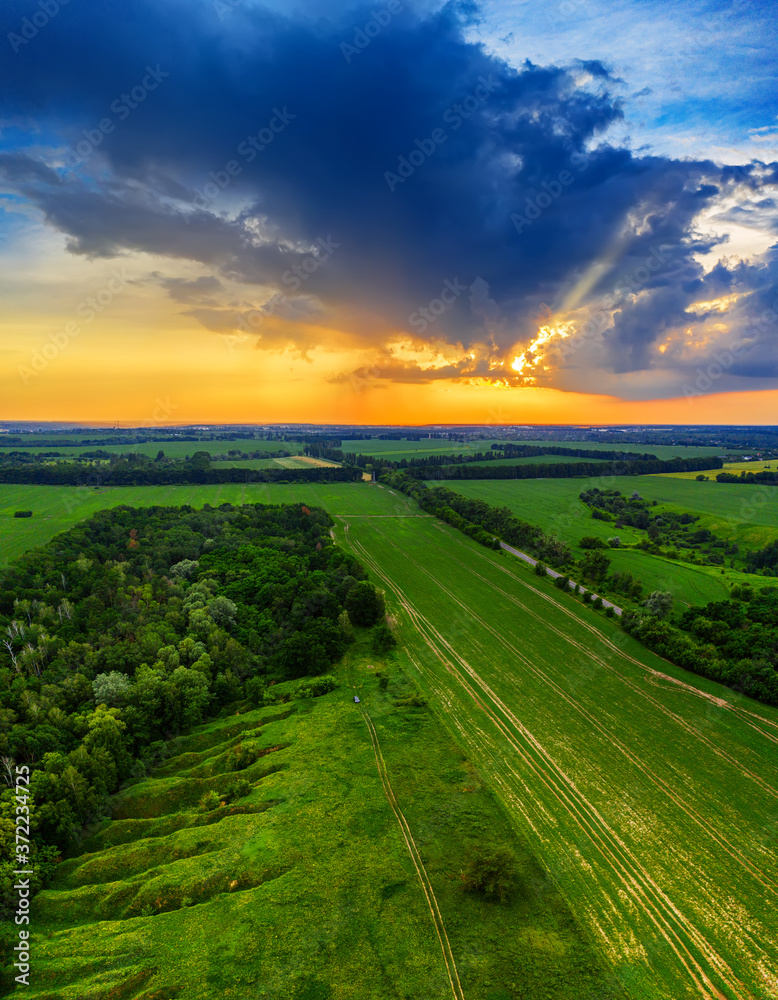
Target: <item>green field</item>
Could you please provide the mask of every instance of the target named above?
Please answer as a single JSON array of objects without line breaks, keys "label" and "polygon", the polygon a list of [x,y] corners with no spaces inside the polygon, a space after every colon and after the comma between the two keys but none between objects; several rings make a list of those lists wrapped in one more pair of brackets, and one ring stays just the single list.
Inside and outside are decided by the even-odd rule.
[{"label": "green field", "polygon": [[610,622],[550,587],[512,557],[490,553],[434,519],[340,518],[346,542],[385,583],[408,665],[463,747],[482,771],[630,995],[641,1000],[690,1000],[697,997],[760,1000],[775,998],[778,979],[778,935],[776,833],[778,814],[778,713],[673,666],[650,653]]},{"label": "green field", "polygon": [[630,452],[652,454],[662,460],[667,460],[677,457],[685,458],[699,456],[722,456],[726,451],[718,446],[649,445],[631,440],[625,435],[626,440],[616,443],[581,441],[553,441],[533,440],[521,441],[517,443],[535,446],[553,446],[576,447],[588,450],[602,450],[607,451],[622,450]]},{"label": "green field", "polygon": [[[0,486],[0,565],[8,563],[30,548],[42,544],[60,532],[100,510],[118,506],[201,506],[208,504],[259,502],[277,504],[303,501],[311,505],[324,506],[332,513],[386,513],[381,486],[372,489],[366,483],[336,483],[332,484],[245,484],[120,487],[90,487],[11,485]],[[410,502],[404,496],[392,500],[389,512],[400,513],[408,510]],[[33,510],[32,518],[13,518],[14,510]]]},{"label": "green field", "polygon": [[[30,998],[149,998],[260,997],[302,1000],[384,1000],[388,997],[469,998],[475,1000],[511,1000],[516,982],[528,996],[578,1000],[622,997],[559,893],[472,766],[428,708],[395,706],[395,699],[418,691],[397,666],[389,666],[389,689],[380,692],[373,661],[353,649],[338,673],[339,687],[326,697],[244,712],[202,727],[170,744],[171,756],[154,774],[115,796],[113,821],[103,823],[60,868],[53,886],[35,897],[35,973]],[[472,850],[485,837],[513,848],[519,874],[511,903],[502,906],[463,891],[460,874]],[[226,752],[248,735],[269,752],[244,771],[225,773]],[[254,785],[249,796],[205,813],[197,802],[210,789],[221,794],[238,775]],[[294,690],[295,681],[275,690]]]},{"label": "green field", "polygon": [[[518,517],[536,524],[570,544],[576,556],[584,554],[578,545],[582,536],[594,536],[605,540],[617,534],[623,544],[633,544],[645,537],[645,533],[629,526],[617,530],[613,523],[592,519],[590,510],[579,498],[580,492],[594,487],[619,489],[628,496],[635,489],[645,498],[659,501],[659,508],[685,510],[700,516],[694,527],[707,527],[719,537],[736,543],[744,551],[761,548],[778,536],[778,489],[712,483],[658,476],[500,481],[450,481],[444,484],[462,495],[483,499],[493,505],[509,507]],[[733,583],[753,582],[753,578],[735,569],[712,566],[697,566],[633,550],[610,550],[613,570],[628,570],[644,583],[646,591],[657,589],[668,590],[687,604],[726,599]]]},{"label": "green field", "polygon": [[[260,451],[272,452],[284,450],[294,453],[302,450],[302,443],[294,441],[272,441],[249,438],[238,438],[233,440],[225,439],[217,439],[206,441],[173,441],[145,442],[138,444],[107,445],[97,444],[86,446],[77,445],[72,447],[52,445],[43,447],[25,444],[12,446],[0,446],[0,453],[23,450],[35,454],[41,452],[58,451],[67,456],[100,450],[121,454],[131,453],[147,455],[154,458],[161,449],[167,458],[181,459],[198,451],[206,451],[213,455],[227,453],[233,449],[249,452]],[[74,436],[68,436],[66,440],[75,440]],[[86,439],[91,440],[90,435],[85,435]]]},{"label": "green field", "polygon": [[495,438],[470,441],[466,443],[437,439],[423,438],[417,441],[378,440],[342,440],[342,452],[377,456],[392,461],[414,458],[425,458],[430,456],[470,454],[481,452],[489,452],[493,443],[498,443],[503,439]]}]

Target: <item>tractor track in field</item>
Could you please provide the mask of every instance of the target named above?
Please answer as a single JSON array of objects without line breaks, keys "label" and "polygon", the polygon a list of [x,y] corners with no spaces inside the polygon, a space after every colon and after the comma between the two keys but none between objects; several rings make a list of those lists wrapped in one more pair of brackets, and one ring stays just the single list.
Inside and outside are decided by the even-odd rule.
[{"label": "tractor track in field", "polygon": [[[406,818],[400,807],[393,790],[375,726],[361,699],[359,705],[361,716],[366,725],[373,749],[378,773],[387,800],[393,812],[425,895],[426,901],[438,938],[454,1000],[465,1000],[452,949],[435,893]],[[356,695],[357,690],[349,666],[348,674],[352,689]]]},{"label": "tractor track in field", "polygon": [[[773,798],[778,798],[778,790],[743,765],[685,720],[642,689],[633,681],[593,652],[586,646],[551,624],[514,596],[503,590],[494,583],[463,564],[452,555],[455,562],[551,631],[588,657],[677,724],[690,735],[697,739]],[[740,717],[742,711],[725,700],[706,693],[644,664],[619,647],[595,627],[539,590],[517,577],[504,567],[496,566],[519,584],[551,603],[569,617],[581,625],[608,648],[649,675],[649,680],[670,682],[674,688],[679,688],[723,709],[730,709]],[[766,733],[746,719],[742,719],[745,723],[772,742],[778,742],[772,734]],[[513,651],[537,673],[538,669],[512,646]],[[448,595],[462,607],[467,607],[453,595]],[[495,633],[501,642],[506,643],[499,634]],[[770,725],[770,721],[755,716]],[[491,625],[484,626],[492,632]],[[468,607],[468,613],[473,614]]]},{"label": "tractor track in field", "polygon": [[[711,979],[709,972],[737,997],[746,1000],[750,995],[744,985],[696,927],[678,908],[640,863],[628,847],[539,742],[501,700],[489,686],[420,612],[413,608],[362,545],[349,536],[349,526],[346,522],[345,531],[348,542],[394,593],[409,619],[434,654],[491,721],[523,762],[583,833],[598,852],[617,883],[665,941],[703,997],[719,1000],[725,996]],[[419,564],[414,562],[415,567],[430,577],[436,585],[453,596]],[[408,558],[408,554],[384,535],[386,541]],[[522,780],[511,768],[511,773]],[[707,964],[708,971],[700,963]]]}]

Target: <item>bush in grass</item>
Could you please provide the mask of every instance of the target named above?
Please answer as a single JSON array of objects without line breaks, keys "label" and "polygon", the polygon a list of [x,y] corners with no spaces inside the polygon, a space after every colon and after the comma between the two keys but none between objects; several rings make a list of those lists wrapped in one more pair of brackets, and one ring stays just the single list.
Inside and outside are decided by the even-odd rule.
[{"label": "bush in grass", "polygon": [[478,845],[471,849],[466,866],[462,873],[462,882],[466,891],[481,894],[487,899],[507,903],[516,885],[516,865],[514,853],[506,845]]},{"label": "bush in grass", "polygon": [[579,545],[582,549],[602,549],[606,548],[606,543],[600,539],[592,536],[585,536],[580,539]]},{"label": "bush in grass", "polygon": [[199,802],[199,807],[201,811],[208,812],[219,807],[221,803],[220,797],[216,791],[210,790],[203,795]]},{"label": "bush in grass", "polygon": [[615,612],[613,607],[612,606],[608,606],[605,610],[605,615],[610,618],[614,617],[615,616]]},{"label": "bush in grass", "polygon": [[376,674],[378,682],[379,688],[382,691],[386,691],[388,686],[389,680],[387,674],[380,672]]},{"label": "bush in grass", "polygon": [[228,787],[227,794],[227,799],[231,802],[244,797],[251,793],[253,786],[247,779],[242,778],[235,781]]},{"label": "bush in grass", "polygon": [[15,511],[13,516],[17,518],[27,518],[32,516],[33,512],[30,510],[18,510],[20,511]]},{"label": "bush in grass", "polygon": [[603,599],[599,596],[593,597],[592,604],[593,608],[600,610],[603,606]]},{"label": "bush in grass", "polygon": [[537,562],[534,568],[534,571],[536,575],[543,577],[547,575],[547,568],[545,564],[541,562]]},{"label": "bush in grass", "polygon": [[582,599],[584,603],[588,603],[592,601],[592,595],[590,591],[584,590],[582,593]]},{"label": "bush in grass", "polygon": [[303,698],[318,697],[328,693],[333,690],[338,686],[335,678],[331,675],[323,675],[307,679],[296,688],[296,696]]},{"label": "bush in grass", "polygon": [[568,576],[561,576],[554,579],[554,586],[561,590],[565,591],[569,589],[570,579]]},{"label": "bush in grass", "polygon": [[372,635],[372,650],[374,654],[379,655],[387,653],[396,646],[396,640],[389,627],[385,621],[381,621],[374,627]]}]

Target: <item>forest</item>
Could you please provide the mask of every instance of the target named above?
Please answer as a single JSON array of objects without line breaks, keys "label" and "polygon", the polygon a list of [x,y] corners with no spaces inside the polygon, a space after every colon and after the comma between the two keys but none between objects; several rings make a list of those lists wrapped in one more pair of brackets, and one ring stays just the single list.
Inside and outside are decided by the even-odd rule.
[{"label": "forest", "polygon": [[[157,762],[164,742],[244,698],[257,705],[273,703],[275,682],[299,677],[312,695],[328,690],[326,678],[310,680],[341,658],[356,628],[372,628],[378,646],[387,642],[383,600],[360,564],[331,541],[329,514],[302,504],[279,506],[223,504],[220,508],[119,508],[102,512],[19,559],[0,577],[0,721],[0,758],[9,780],[16,766],[28,766],[34,806],[29,852],[36,890],[47,883],[55,858],[72,843],[83,826],[106,814],[108,798],[125,779],[141,777]],[[6,916],[14,878],[14,793],[9,786],[0,797],[0,904]],[[235,770],[254,762],[247,758]]]}]

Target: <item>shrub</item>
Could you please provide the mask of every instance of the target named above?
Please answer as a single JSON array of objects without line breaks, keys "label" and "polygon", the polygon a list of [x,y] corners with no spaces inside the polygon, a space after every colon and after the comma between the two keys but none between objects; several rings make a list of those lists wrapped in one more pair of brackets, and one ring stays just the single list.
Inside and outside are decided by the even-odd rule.
[{"label": "shrub", "polygon": [[323,675],[307,679],[300,684],[296,690],[296,695],[301,698],[318,697],[328,693],[333,690],[338,686],[335,678],[331,675]]},{"label": "shrub", "polygon": [[208,812],[219,807],[221,803],[220,797],[216,791],[210,790],[204,794],[200,800],[199,805],[200,810],[204,812]]},{"label": "shrub", "polygon": [[374,626],[372,637],[372,650],[376,655],[384,654],[396,646],[396,640],[385,620]]},{"label": "shrub", "polygon": [[612,618],[615,616],[615,612],[613,606],[609,606],[605,608],[605,615],[610,618]]},{"label": "shrub", "polygon": [[500,845],[482,845],[472,849],[465,868],[462,873],[462,882],[466,891],[481,894],[488,899],[506,903],[515,887],[516,879],[516,867],[515,858],[510,848]]},{"label": "shrub", "polygon": [[535,564],[534,570],[535,574],[543,577],[547,575],[547,568],[544,563],[539,561]]},{"label": "shrub", "polygon": [[34,513],[30,510],[18,510],[20,511],[15,511],[13,516],[17,518],[24,518],[31,517]]},{"label": "shrub", "polygon": [[606,548],[605,542],[598,538],[591,536],[583,536],[580,540],[579,544],[582,549],[602,549]]},{"label": "shrub", "polygon": [[592,604],[593,608],[600,610],[603,606],[603,599],[599,596],[593,597]]}]

